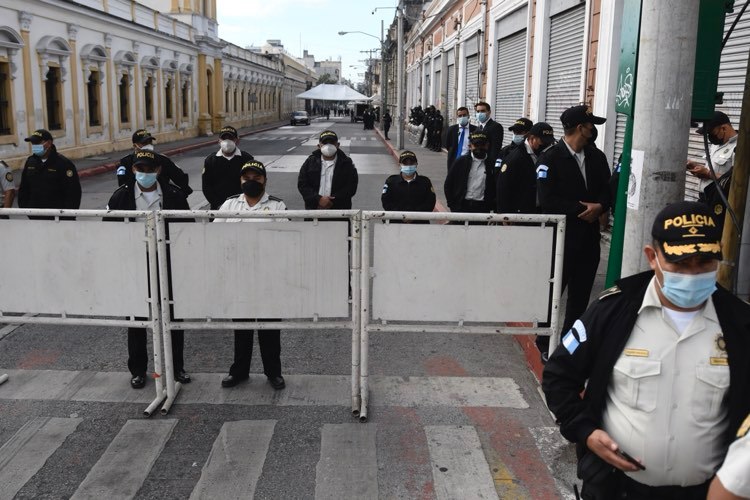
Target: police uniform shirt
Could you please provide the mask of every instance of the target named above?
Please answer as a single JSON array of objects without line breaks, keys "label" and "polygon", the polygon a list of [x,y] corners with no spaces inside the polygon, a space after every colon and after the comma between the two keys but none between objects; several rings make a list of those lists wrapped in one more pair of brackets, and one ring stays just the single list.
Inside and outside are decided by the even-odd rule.
[{"label": "police uniform shirt", "polygon": [[725,489],[737,496],[744,498],[750,498],[750,414],[740,428],[738,435],[738,439],[730,446],[723,464],[717,473],[717,475]]},{"label": "police uniform shirt", "polygon": [[653,277],[643,300],[632,332],[614,367],[608,387],[602,426],[623,451],[641,460],[647,470],[625,473],[638,482],[652,486],[685,486],[698,485],[710,479],[721,463],[726,450],[722,445],[722,436],[728,426],[726,400],[729,384],[729,369],[726,348],[712,299],[696,314],[682,332],[660,303],[656,290],[657,282]]},{"label": "police uniform shirt", "polygon": [[[734,136],[728,140],[726,144],[720,145],[711,145],[709,151],[712,165],[717,179],[727,172],[732,168],[738,136]],[[714,180],[710,179],[700,179],[700,184],[699,188],[701,192]],[[705,168],[708,168],[707,163]]]},{"label": "police uniform shirt", "polygon": [[321,196],[330,196],[331,194],[332,179],[336,161],[336,157],[332,160],[326,160],[321,155],[321,174],[319,192],[318,194]]},{"label": "police uniform shirt", "polygon": [[157,181],[156,190],[150,191],[142,191],[138,183],[136,181],[134,188],[136,210],[145,211],[153,211],[161,209],[163,195],[161,187]]},{"label": "police uniform shirt", "polygon": [[[250,206],[247,202],[244,194],[237,195],[229,198],[222,204],[219,210],[224,211],[282,211],[287,209],[285,203],[281,200],[264,192],[260,200],[255,205]],[[254,219],[228,218],[218,218],[214,221],[221,222],[248,222],[267,221],[280,220],[278,219]]]},{"label": "police uniform shirt", "polygon": [[584,185],[587,186],[587,182],[585,164],[585,154],[583,149],[577,154],[563,138],[563,141],[570,153],[575,159],[578,164],[580,170],[584,181]]},{"label": "police uniform shirt", "polygon": [[468,174],[467,187],[465,199],[469,200],[480,201],[484,200],[486,176],[485,167],[485,160],[481,159],[477,159],[472,156],[472,164]]},{"label": "police uniform shirt", "polygon": [[5,197],[5,191],[16,190],[15,186],[13,174],[11,170],[3,163],[5,162],[0,162],[0,208],[3,208]]}]

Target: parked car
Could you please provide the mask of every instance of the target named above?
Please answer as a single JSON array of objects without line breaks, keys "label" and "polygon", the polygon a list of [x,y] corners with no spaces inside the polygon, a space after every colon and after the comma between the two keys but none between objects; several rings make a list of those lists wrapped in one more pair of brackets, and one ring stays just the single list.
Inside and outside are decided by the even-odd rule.
[{"label": "parked car", "polygon": [[293,111],[291,117],[290,124],[293,126],[297,124],[302,123],[306,125],[310,125],[310,119],[308,113],[305,111]]}]

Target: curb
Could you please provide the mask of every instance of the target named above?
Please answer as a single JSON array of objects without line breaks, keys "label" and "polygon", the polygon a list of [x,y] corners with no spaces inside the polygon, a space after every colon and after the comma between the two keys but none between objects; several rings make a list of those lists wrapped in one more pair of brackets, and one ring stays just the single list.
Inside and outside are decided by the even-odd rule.
[{"label": "curb", "polygon": [[385,138],[383,134],[379,128],[374,128],[376,134],[379,138],[384,144],[393,158],[398,162],[399,154],[395,147],[387,140]]},{"label": "curb", "polygon": [[[78,172],[79,178],[86,178],[113,171],[117,168],[118,162],[111,162],[85,169]],[[208,146],[215,143],[217,139],[213,139],[174,148],[160,153],[165,156],[173,156]],[[267,127],[239,134],[239,138],[279,128],[282,125],[274,125],[276,126]]]}]

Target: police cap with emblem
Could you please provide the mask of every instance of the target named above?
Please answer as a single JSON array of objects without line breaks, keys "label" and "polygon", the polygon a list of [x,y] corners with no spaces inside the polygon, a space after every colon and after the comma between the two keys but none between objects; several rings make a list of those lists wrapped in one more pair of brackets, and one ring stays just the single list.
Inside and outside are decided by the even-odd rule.
[{"label": "police cap with emblem", "polygon": [[240,174],[241,176],[248,171],[252,171],[257,173],[265,177],[267,177],[266,169],[263,163],[256,161],[249,161],[244,164],[241,169]]},{"label": "police cap with emblem", "polygon": [[320,134],[319,139],[319,143],[322,144],[334,143],[334,144],[338,142],[338,137],[336,133],[330,130],[325,130]]},{"label": "police cap with emblem", "polygon": [[489,141],[488,137],[486,134],[479,132],[475,132],[470,134],[469,138],[470,140],[470,144],[487,144]]},{"label": "police cap with emblem", "polygon": [[544,146],[547,146],[555,142],[554,133],[552,126],[545,122],[538,122],[532,126],[528,133],[530,136],[534,136],[540,138]]},{"label": "police cap with emblem", "polygon": [[533,122],[525,117],[521,117],[514,122],[514,124],[509,127],[509,130],[516,133],[525,133],[529,131],[533,126]]},{"label": "police cap with emblem", "polygon": [[53,140],[53,137],[50,132],[44,129],[38,129],[33,132],[30,136],[24,139],[26,142],[30,142],[33,144],[38,144],[45,141],[49,140]]},{"label": "police cap with emblem", "polygon": [[159,166],[158,162],[157,162],[155,153],[151,151],[139,151],[135,153],[135,158],[132,166],[146,166],[155,167]]},{"label": "police cap with emblem", "polygon": [[721,125],[726,124],[730,124],[731,122],[728,116],[724,113],[720,111],[715,111],[714,116],[709,120],[705,122],[703,126],[696,129],[696,134],[703,135],[704,129],[710,133],[713,129]]},{"label": "police cap with emblem", "polygon": [[132,136],[132,144],[144,144],[154,142],[155,138],[145,129],[136,130]]},{"label": "police cap with emblem", "polygon": [[230,138],[234,139],[238,138],[238,134],[236,129],[234,127],[230,126],[226,126],[222,128],[221,129],[219,135],[220,139]]},{"label": "police cap with emblem", "polygon": [[565,129],[571,128],[584,123],[591,123],[595,125],[606,123],[606,118],[594,115],[589,105],[578,105],[569,108],[564,111],[560,117],[561,123]]},{"label": "police cap with emblem", "polygon": [[652,236],[660,248],[666,260],[670,262],[677,262],[693,256],[703,256],[715,259],[722,259],[721,247],[722,227],[718,225],[714,215],[707,204],[698,202],[684,201],[671,204],[666,207],[657,214],[652,227]]},{"label": "police cap with emblem", "polygon": [[402,163],[409,162],[413,164],[417,164],[418,162],[416,154],[411,151],[407,150],[404,150],[399,156],[399,163]]}]

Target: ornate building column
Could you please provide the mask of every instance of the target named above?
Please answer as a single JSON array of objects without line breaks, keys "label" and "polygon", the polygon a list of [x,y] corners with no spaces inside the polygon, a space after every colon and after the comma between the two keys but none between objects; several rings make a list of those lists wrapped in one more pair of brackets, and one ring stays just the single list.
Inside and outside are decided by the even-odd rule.
[{"label": "ornate building column", "polygon": [[27,130],[26,137],[30,136],[32,132],[36,129],[36,122],[34,104],[33,82],[31,68],[30,27],[33,17],[29,12],[18,12],[21,31],[21,36],[23,40],[23,45],[22,52],[25,98],[25,110]]}]

